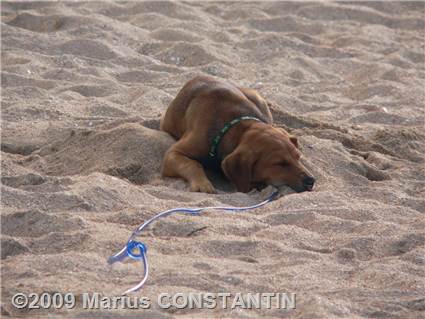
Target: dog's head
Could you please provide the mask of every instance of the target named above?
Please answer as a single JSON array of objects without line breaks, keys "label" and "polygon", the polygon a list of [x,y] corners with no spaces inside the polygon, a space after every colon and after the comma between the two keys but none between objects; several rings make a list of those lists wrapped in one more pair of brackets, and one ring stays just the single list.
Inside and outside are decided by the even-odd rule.
[{"label": "dog's head", "polygon": [[243,192],[248,192],[252,187],[253,183],[262,183],[279,187],[285,184],[298,192],[311,191],[313,188],[315,180],[307,169],[300,163],[301,152],[299,151],[297,138],[291,135],[282,128],[273,127],[269,125],[253,125],[248,131],[244,133],[239,144],[234,151],[224,158],[221,166],[225,174],[235,185],[238,191]]}]

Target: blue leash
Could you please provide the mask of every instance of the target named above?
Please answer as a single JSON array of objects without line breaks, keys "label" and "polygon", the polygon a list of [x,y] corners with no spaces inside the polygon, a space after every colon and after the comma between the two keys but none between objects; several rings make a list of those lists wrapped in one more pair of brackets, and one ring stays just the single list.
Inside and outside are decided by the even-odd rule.
[{"label": "blue leash", "polygon": [[229,207],[215,206],[199,208],[177,208],[164,211],[149,219],[134,230],[126,244],[120,251],[108,259],[108,263],[112,264],[118,261],[121,261],[128,257],[135,260],[142,260],[144,268],[144,278],[135,286],[125,291],[123,294],[125,294],[139,290],[144,285],[148,278],[149,270],[146,253],[147,251],[147,247],[144,243],[134,240],[134,238],[140,235],[144,228],[156,220],[162,217],[165,217],[178,212],[191,215],[197,215],[204,211],[209,210],[238,211],[244,211],[258,208],[272,201],[278,193],[278,191],[274,191],[267,199],[260,203],[255,205],[244,207]]}]

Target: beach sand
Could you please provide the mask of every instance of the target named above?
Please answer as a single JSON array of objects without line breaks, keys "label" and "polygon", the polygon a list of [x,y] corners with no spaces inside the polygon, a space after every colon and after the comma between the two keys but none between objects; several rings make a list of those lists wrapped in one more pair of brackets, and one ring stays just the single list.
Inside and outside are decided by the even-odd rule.
[{"label": "beach sand", "polygon": [[[425,92],[425,15],[424,2],[341,2],[337,3],[301,2],[1,2],[2,161],[2,212],[1,233],[2,295],[2,317],[58,318],[423,318],[425,314]],[[81,307],[81,294],[98,292],[104,296],[116,296],[137,283],[142,277],[141,263],[130,261],[109,266],[106,259],[122,247],[135,227],[158,212],[171,208],[222,205],[250,206],[264,199],[268,190],[237,194],[229,183],[218,176],[212,175],[218,194],[191,193],[183,180],[160,177],[160,164],[165,151],[175,140],[158,130],[160,117],[185,82],[198,74],[214,75],[241,86],[256,88],[271,104],[275,122],[299,137],[304,163],[318,180],[314,192],[297,193],[283,188],[283,196],[262,208],[242,213],[208,212],[201,216],[174,215],[153,224],[139,239],[148,245],[150,276],[144,288],[134,296],[145,296],[155,301],[159,293],[220,292],[240,293],[281,292],[296,293],[297,309],[162,309],[154,302],[149,310],[100,310],[88,312]],[[11,304],[11,297],[17,293],[74,293],[78,303],[74,310],[16,310]]]}]

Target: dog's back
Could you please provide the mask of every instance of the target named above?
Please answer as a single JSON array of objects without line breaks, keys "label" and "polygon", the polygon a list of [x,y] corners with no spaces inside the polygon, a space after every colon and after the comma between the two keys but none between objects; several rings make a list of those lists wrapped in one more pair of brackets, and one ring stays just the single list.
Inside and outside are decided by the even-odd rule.
[{"label": "dog's back", "polygon": [[[250,89],[241,89],[227,82],[206,76],[198,76],[188,82],[180,91],[176,97],[171,103],[161,121],[160,129],[167,132],[177,139],[178,139],[190,128],[201,125],[209,130],[205,133],[209,136],[219,130],[225,122],[240,116],[254,116],[262,120],[267,123],[271,123],[271,116],[266,104],[259,106],[261,97],[255,97],[255,91],[251,94]],[[244,94],[245,91],[250,94]]]}]

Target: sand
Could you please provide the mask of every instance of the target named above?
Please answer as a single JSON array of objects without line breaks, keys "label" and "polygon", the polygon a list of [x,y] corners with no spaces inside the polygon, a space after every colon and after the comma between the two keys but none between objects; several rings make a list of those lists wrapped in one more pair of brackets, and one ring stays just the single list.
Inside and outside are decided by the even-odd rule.
[{"label": "sand", "polygon": [[[425,317],[425,128],[424,2],[338,2],[270,2],[258,3],[222,2],[1,2],[2,122],[1,160],[2,204],[1,243],[2,284],[1,317],[50,318],[388,318],[421,318]],[[173,216],[155,223],[139,239],[147,244],[151,271],[147,285],[135,296],[146,296],[154,300],[160,293],[219,292],[285,292],[297,294],[297,309],[160,309],[154,301],[150,310],[85,311],[78,303],[74,310],[17,310],[10,303],[14,293],[97,293],[115,297],[141,279],[141,264],[131,261],[110,266],[105,261],[125,243],[133,228],[159,211],[180,206],[249,205],[262,201],[267,192],[236,193],[228,182],[212,174],[218,195],[191,193],[185,181],[159,177],[160,165],[164,152],[175,141],[165,133],[158,131],[160,116],[186,81],[202,73],[226,79],[238,85],[256,88],[271,104],[275,122],[299,137],[305,164],[318,179],[314,192],[298,193],[283,188],[282,197],[260,209],[242,213],[209,212],[202,216]]]}]

